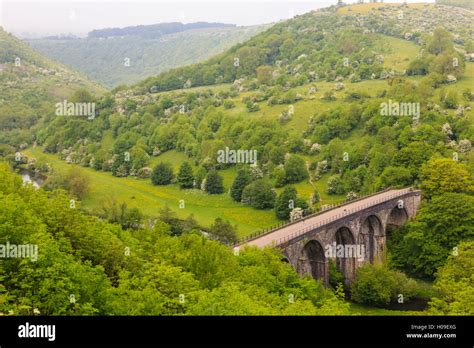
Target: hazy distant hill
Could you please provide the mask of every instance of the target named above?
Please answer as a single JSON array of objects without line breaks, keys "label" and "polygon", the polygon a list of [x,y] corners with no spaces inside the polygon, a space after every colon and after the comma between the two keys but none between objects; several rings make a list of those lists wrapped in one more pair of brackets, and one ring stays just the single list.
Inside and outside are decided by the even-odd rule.
[{"label": "hazy distant hill", "polygon": [[469,9],[474,9],[474,1],[472,0],[436,0],[436,3],[439,4],[447,5],[452,6],[461,7]]},{"label": "hazy distant hill", "polygon": [[86,39],[42,39],[29,41],[32,47],[51,58],[73,67],[106,86],[113,87],[122,84],[129,84],[137,82],[146,77],[158,74],[169,69],[202,61],[235,45],[248,39],[263,30],[267,26],[236,27],[231,25],[212,23],[194,23],[185,25],[180,23],[170,23],[151,26],[143,26],[118,29],[108,29],[92,31]]},{"label": "hazy distant hill", "polygon": [[69,69],[62,65],[40,55],[25,43],[6,32],[0,26],[0,144],[9,143],[18,144],[31,141],[31,127],[35,125],[39,119],[52,112],[54,104],[68,97],[80,88],[86,89],[93,93],[101,93],[105,90],[96,83],[89,80],[78,73]]},{"label": "hazy distant hill", "polygon": [[121,28],[112,28],[100,29],[91,31],[88,35],[89,38],[106,38],[120,36],[138,36],[146,38],[155,39],[159,37],[159,36],[171,34],[188,30],[198,29],[219,28],[234,28],[237,26],[233,24],[216,23],[198,22],[185,24],[177,22],[173,22],[171,23],[162,23],[151,25],[146,25],[132,26]]}]

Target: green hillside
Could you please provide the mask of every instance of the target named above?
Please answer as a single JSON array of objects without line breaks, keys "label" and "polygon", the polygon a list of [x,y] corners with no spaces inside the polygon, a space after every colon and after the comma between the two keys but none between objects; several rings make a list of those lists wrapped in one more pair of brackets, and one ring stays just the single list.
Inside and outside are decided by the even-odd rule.
[{"label": "green hillside", "polygon": [[89,80],[80,74],[39,54],[22,41],[9,34],[0,27],[0,145],[9,144],[19,148],[21,144],[31,144],[32,140],[31,128],[43,117],[54,112],[54,104],[63,100],[79,89],[86,89],[97,96],[105,91],[96,83]]},{"label": "green hillside", "polygon": [[[273,197],[294,186],[301,206],[308,213],[346,198],[393,186],[417,185],[420,179],[420,167],[432,157],[452,157],[454,151],[461,162],[472,157],[471,145],[473,137],[471,101],[472,97],[473,64],[461,52],[470,52],[472,44],[466,39],[461,44],[446,30],[436,29],[432,37],[428,30],[407,36],[399,34],[414,29],[402,25],[387,33],[392,23],[382,18],[393,16],[403,9],[410,18],[433,18],[430,14],[439,10],[433,6],[397,6],[379,7],[365,19],[354,12],[367,10],[367,5],[355,7],[346,15],[332,10],[316,11],[276,25],[252,39],[207,62],[172,71],[144,81],[130,88],[117,90],[112,97],[98,98],[98,117],[91,121],[79,118],[47,117],[47,126],[37,130],[37,140],[47,152],[54,153],[67,162],[108,172],[123,182],[123,189],[113,190],[127,204],[141,209],[150,217],[166,205],[174,207],[181,217],[192,215],[205,226],[209,226],[214,218],[225,218],[238,226],[240,235],[274,225]],[[148,86],[154,86],[156,91],[182,73],[203,77],[219,73],[225,61],[236,55],[240,57],[241,66],[230,65],[228,78],[239,77],[234,83],[188,88],[150,94]],[[133,186],[146,181],[151,192],[150,171],[159,163],[172,163],[174,174],[161,188],[168,194],[165,201],[156,192],[156,204],[132,198]],[[226,148],[252,150],[258,153],[257,166],[218,162],[218,152]],[[383,115],[380,106],[391,101],[418,103],[419,115]],[[181,163],[189,161],[193,170],[194,190],[180,189],[176,178]],[[232,198],[233,185],[239,170],[243,170],[256,184]],[[205,178],[216,168],[223,179],[223,187],[215,194],[205,193]],[[96,207],[100,195],[93,192],[84,201],[86,206]],[[176,209],[180,199],[189,200],[188,208]],[[203,209],[198,209],[194,202],[196,191]],[[453,32],[464,36],[464,27],[456,27]],[[255,216],[248,217],[248,206],[255,208]],[[233,200],[246,206],[243,210],[235,208]],[[121,177],[139,177],[137,184]],[[265,196],[268,201],[258,202],[254,200]],[[183,74],[176,81],[185,81]],[[464,24],[464,16],[457,23]]]}]

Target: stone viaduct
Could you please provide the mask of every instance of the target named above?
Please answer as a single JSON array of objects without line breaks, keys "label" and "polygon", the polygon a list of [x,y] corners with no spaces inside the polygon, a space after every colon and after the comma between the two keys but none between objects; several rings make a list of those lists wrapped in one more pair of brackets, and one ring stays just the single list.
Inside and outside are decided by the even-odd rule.
[{"label": "stone viaduct", "polygon": [[253,236],[234,248],[238,249],[246,245],[251,245],[259,247],[277,247],[283,249],[285,260],[291,264],[300,275],[311,274],[314,279],[321,279],[327,287],[329,281],[328,266],[329,260],[333,259],[338,270],[342,272],[345,284],[350,285],[357,268],[365,262],[383,261],[386,248],[387,235],[393,228],[403,224],[415,215],[421,201],[421,191],[410,188],[403,189],[391,189],[360,198],[306,217],[261,234]]}]

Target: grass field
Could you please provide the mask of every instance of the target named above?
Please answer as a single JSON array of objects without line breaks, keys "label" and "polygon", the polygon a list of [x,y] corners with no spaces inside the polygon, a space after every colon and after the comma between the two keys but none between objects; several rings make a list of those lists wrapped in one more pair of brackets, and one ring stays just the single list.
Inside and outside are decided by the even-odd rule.
[{"label": "grass field", "polygon": [[[100,208],[104,200],[114,197],[120,202],[126,202],[129,207],[137,207],[148,216],[157,216],[161,208],[168,206],[177,213],[179,217],[185,218],[192,214],[197,221],[204,226],[210,226],[218,216],[238,226],[238,236],[243,236],[278,223],[273,210],[260,211],[233,201],[228,194],[216,195],[209,195],[200,190],[181,190],[178,185],[156,186],[152,185],[149,179],[138,179],[133,177],[121,178],[114,177],[111,173],[98,171],[88,168],[80,168],[90,179],[90,191],[82,202],[85,209],[92,211]],[[68,164],[54,155],[43,153],[40,146],[23,151],[27,156],[39,159],[43,158],[54,170],[65,171],[80,166]],[[170,152],[164,156],[163,160],[167,160],[167,156],[176,160],[172,162],[175,167],[179,166],[179,154]],[[184,210],[179,208],[179,200],[184,200],[185,206]]]},{"label": "grass field", "polygon": [[[65,171],[75,168],[79,168],[90,178],[90,191],[82,202],[83,206],[86,210],[93,211],[99,209],[104,201],[113,197],[120,202],[126,202],[129,207],[137,207],[148,216],[157,216],[161,208],[168,206],[175,211],[180,218],[185,218],[192,214],[197,221],[204,226],[210,226],[218,216],[238,226],[238,236],[244,236],[261,229],[266,228],[281,222],[275,216],[273,210],[257,210],[245,205],[233,201],[227,193],[219,195],[209,195],[200,190],[181,190],[176,184],[163,186],[153,186],[149,179],[140,179],[132,177],[122,178],[113,177],[111,173],[98,171],[67,163],[59,159],[56,155],[43,153],[41,147],[27,149],[23,152],[29,157],[45,160],[54,170]],[[174,151],[170,151],[152,159],[151,164],[153,165],[161,161],[171,163],[176,172],[182,162],[188,159],[185,154]],[[328,196],[324,191],[324,187],[327,177],[323,177],[316,185],[319,190],[325,204],[341,200],[343,196]],[[230,168],[220,172],[224,179],[224,185],[228,191],[236,175],[236,168]],[[294,186],[303,197],[308,198],[313,191],[313,186],[308,182],[303,182]],[[179,209],[179,200],[184,200],[185,208]]]}]

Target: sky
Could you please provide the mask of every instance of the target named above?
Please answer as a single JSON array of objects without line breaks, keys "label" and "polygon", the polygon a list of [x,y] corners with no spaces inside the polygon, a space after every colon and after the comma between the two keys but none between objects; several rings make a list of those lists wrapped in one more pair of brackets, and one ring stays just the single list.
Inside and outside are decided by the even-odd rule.
[{"label": "sky", "polygon": [[[21,37],[39,37],[48,35],[69,34],[84,36],[91,30],[105,28],[152,24],[167,22],[178,22],[189,23],[199,21],[228,23],[243,26],[277,22],[318,8],[325,7],[335,4],[337,0],[225,0],[140,0],[134,1],[88,0],[0,0],[0,26],[12,33]],[[400,0],[393,0],[389,2],[403,2]],[[346,0],[347,4],[356,0]]]}]

